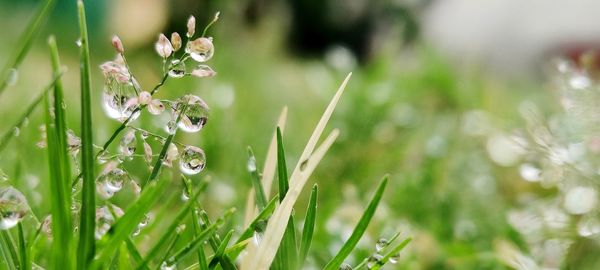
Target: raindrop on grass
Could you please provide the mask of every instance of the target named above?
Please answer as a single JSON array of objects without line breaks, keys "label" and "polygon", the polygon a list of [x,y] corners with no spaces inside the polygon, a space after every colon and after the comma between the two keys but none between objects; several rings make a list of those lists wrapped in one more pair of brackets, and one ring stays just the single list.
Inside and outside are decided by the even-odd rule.
[{"label": "raindrop on grass", "polygon": [[124,122],[127,118],[132,117],[132,120],[136,119],[140,114],[133,114],[136,109],[137,109],[138,101],[137,95],[133,86],[129,83],[121,83],[111,78],[110,81],[104,88],[103,95],[103,106],[104,110],[109,117]]},{"label": "raindrop on grass", "polygon": [[115,222],[116,218],[121,217],[124,213],[122,209],[114,205],[110,205],[111,209],[109,209],[109,206],[104,206],[96,209],[96,221],[95,238],[100,239],[109,231],[111,227]]},{"label": "raindrop on grass", "polygon": [[199,97],[194,95],[186,95],[178,100],[174,108],[174,119],[178,118],[181,111],[185,111],[184,112],[178,125],[181,130],[192,133],[200,131],[206,123],[208,119],[209,108],[207,104]]},{"label": "raindrop on grass", "polygon": [[374,254],[368,258],[367,267],[367,269],[371,269],[376,265],[382,264],[381,263],[382,258],[383,260],[383,256],[379,254]]},{"label": "raindrop on grass", "polygon": [[175,134],[176,128],[176,122],[174,121],[169,121],[166,126],[165,129],[165,130],[167,133],[172,135]]},{"label": "raindrop on grass", "polygon": [[82,46],[82,42],[81,38],[80,38],[75,41],[77,42],[75,42],[77,47],[81,47]]},{"label": "raindrop on grass", "polygon": [[115,193],[121,190],[126,180],[128,180],[129,176],[126,172],[119,168],[115,168],[105,174],[101,175],[98,181],[97,187],[99,192],[103,197],[107,199],[112,197]]},{"label": "raindrop on grass", "polygon": [[168,262],[163,262],[160,267],[161,270],[174,270],[176,269],[176,265],[174,264],[170,265],[166,263]]},{"label": "raindrop on grass", "polygon": [[169,68],[170,68],[168,75],[173,78],[180,78],[184,76],[186,71],[185,63],[184,62],[179,60],[180,59],[174,59],[171,63]]},{"label": "raindrop on grass", "polygon": [[17,137],[20,135],[20,128],[18,127],[14,127],[13,130],[13,134],[16,138]]},{"label": "raindrop on grass", "polygon": [[189,194],[188,193],[187,189],[184,188],[181,196],[182,201],[184,201],[184,202],[189,200],[190,198]]},{"label": "raindrop on grass", "polygon": [[197,147],[193,146],[186,146],[181,155],[180,160],[180,168],[183,173],[190,175],[198,174],[205,168],[206,158],[203,150]]},{"label": "raindrop on grass", "polygon": [[135,130],[131,129],[125,133],[121,140],[119,149],[122,154],[127,157],[131,157],[134,153],[136,149],[136,139]]},{"label": "raindrop on grass", "polygon": [[17,83],[18,79],[18,75],[19,75],[17,70],[13,68],[11,68],[8,73],[8,75],[6,79],[6,84],[9,86],[13,86]]},{"label": "raindrop on grass", "polygon": [[388,240],[384,238],[380,238],[377,242],[375,246],[376,251],[379,252],[385,248],[389,245],[389,241]]},{"label": "raindrop on grass", "polygon": [[253,172],[257,171],[256,160],[254,156],[250,156],[247,163],[247,169],[249,172]]},{"label": "raindrop on grass", "polygon": [[29,207],[26,199],[22,193],[16,189],[12,187],[8,186],[9,187],[0,187],[0,230],[5,230],[9,229],[13,227],[28,213]]},{"label": "raindrop on grass", "polygon": [[395,264],[399,261],[400,257],[400,255],[401,254],[397,253],[395,254],[390,257],[389,258],[389,262],[393,264]]}]

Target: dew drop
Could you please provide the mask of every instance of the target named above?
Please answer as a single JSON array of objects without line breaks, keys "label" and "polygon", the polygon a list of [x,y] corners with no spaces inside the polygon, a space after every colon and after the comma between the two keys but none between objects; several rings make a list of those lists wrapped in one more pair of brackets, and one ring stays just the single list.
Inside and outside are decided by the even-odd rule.
[{"label": "dew drop", "polygon": [[122,189],[124,183],[129,179],[129,175],[121,169],[116,168],[100,176],[97,182],[97,188],[100,195],[106,199],[111,198],[114,194]]},{"label": "dew drop", "polygon": [[367,269],[371,269],[376,265],[380,265],[383,258],[383,256],[379,254],[373,254],[368,258],[367,265]]},{"label": "dew drop", "polygon": [[17,137],[20,135],[20,128],[18,127],[14,127],[13,130],[13,134],[16,138]]},{"label": "dew drop", "polygon": [[182,201],[187,201],[191,198],[190,197],[188,193],[187,189],[184,188],[181,196]]},{"label": "dew drop", "polygon": [[1,168],[0,171],[0,183],[3,182],[9,181],[8,180],[8,176]]},{"label": "dew drop", "polygon": [[136,141],[135,130],[131,129],[129,129],[121,139],[119,149],[122,154],[127,157],[131,157],[134,153],[136,149]]},{"label": "dew drop", "polygon": [[25,117],[22,122],[21,127],[27,127],[29,123],[29,118],[27,117]]},{"label": "dew drop", "polygon": [[353,269],[352,266],[346,263],[342,263],[339,268],[339,270],[351,270]]},{"label": "dew drop", "polygon": [[188,42],[185,50],[195,61],[200,62],[205,62],[211,59],[214,53],[214,46],[211,38],[202,37],[195,40]]},{"label": "dew drop", "polygon": [[167,262],[163,262],[160,267],[161,270],[174,270],[176,269],[176,265],[175,264],[171,265],[167,264]]},{"label": "dew drop", "polygon": [[180,160],[180,168],[183,173],[190,175],[198,174],[203,170],[205,166],[206,160],[205,154],[203,150],[197,147],[193,146],[186,146],[181,155]]},{"label": "dew drop", "polygon": [[400,254],[398,253],[395,254],[389,257],[389,262],[393,264],[395,264],[399,261],[400,257]]},{"label": "dew drop", "polygon": [[530,182],[538,182],[541,180],[542,172],[538,167],[532,164],[527,163],[520,165],[519,170],[520,174],[523,179]]},{"label": "dew drop", "polygon": [[167,122],[166,126],[165,127],[165,131],[169,134],[175,134],[176,130],[176,122],[171,120],[172,121]]},{"label": "dew drop", "polygon": [[136,119],[140,114],[132,115],[138,107],[137,96],[135,93],[135,89],[130,85],[117,82],[113,79],[112,83],[104,87],[103,96],[103,108],[108,117],[124,122],[128,118],[132,116],[132,120]]},{"label": "dew drop", "polygon": [[375,246],[376,251],[379,252],[385,248],[389,245],[389,241],[388,240],[384,238],[380,238],[377,242]]},{"label": "dew drop", "polygon": [[17,83],[18,79],[18,75],[19,75],[17,70],[13,68],[11,68],[8,73],[7,79],[6,80],[6,84],[9,86],[13,86]]},{"label": "dew drop", "polygon": [[186,225],[185,224],[181,224],[177,226],[176,229],[176,233],[179,234],[184,233],[182,232],[186,229]]},{"label": "dew drop", "polygon": [[77,39],[75,43],[76,43],[77,47],[81,47],[82,45],[82,41],[80,37],[79,39]]},{"label": "dew drop", "polygon": [[186,72],[185,62],[184,64],[184,62],[179,60],[180,59],[173,59],[169,67],[169,70],[168,75],[173,78],[180,78],[184,76]]},{"label": "dew drop", "polygon": [[174,111],[174,115],[176,119],[179,115],[180,111],[185,110],[178,125],[181,130],[191,133],[200,131],[206,123],[208,119],[209,108],[207,104],[199,97],[194,95],[187,95],[179,99],[175,106]]},{"label": "dew drop", "polygon": [[21,192],[16,189],[12,187],[8,186],[9,187],[0,187],[0,230],[6,230],[16,226],[19,221],[28,213],[29,207],[27,201],[25,197]]},{"label": "dew drop", "polygon": [[[114,223],[117,218],[123,216],[123,210],[118,207],[114,205],[104,206],[96,209],[96,224],[95,235],[96,239],[100,239],[109,231],[111,227]],[[116,217],[112,215],[115,213]]]},{"label": "dew drop", "polygon": [[249,172],[253,172],[257,171],[256,162],[256,160],[254,156],[250,156],[247,162],[247,169]]}]

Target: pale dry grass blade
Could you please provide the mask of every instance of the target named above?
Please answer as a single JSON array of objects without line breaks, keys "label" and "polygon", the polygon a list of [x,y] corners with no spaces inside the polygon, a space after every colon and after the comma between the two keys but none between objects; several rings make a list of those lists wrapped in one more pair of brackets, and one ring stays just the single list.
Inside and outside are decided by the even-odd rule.
[{"label": "pale dry grass blade", "polygon": [[[277,163],[277,148],[276,131],[273,136],[266,156],[265,163],[262,175],[262,181],[263,187],[268,199],[274,176]],[[246,209],[244,221],[244,227],[247,227],[253,219],[257,214],[258,210],[255,206],[255,196],[253,188],[248,193],[246,205]],[[277,126],[281,129],[282,133],[284,131],[287,119],[287,113],[288,111],[287,106],[282,109],[277,122]]]}]

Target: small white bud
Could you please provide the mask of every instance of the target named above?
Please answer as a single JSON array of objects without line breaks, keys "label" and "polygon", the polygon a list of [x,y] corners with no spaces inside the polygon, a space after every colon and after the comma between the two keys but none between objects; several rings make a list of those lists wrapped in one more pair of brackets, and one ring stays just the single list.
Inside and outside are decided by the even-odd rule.
[{"label": "small white bud", "polygon": [[115,34],[112,38],[112,44],[114,48],[115,48],[117,52],[122,53],[120,54],[124,53],[124,48],[122,42],[118,36],[116,35]]},{"label": "small white bud", "polygon": [[164,34],[161,33],[157,42],[155,45],[155,48],[157,52],[161,57],[165,58],[169,57],[172,53],[173,52],[173,48],[171,43]]},{"label": "small white bud", "polygon": [[190,16],[187,22],[187,34],[186,34],[188,38],[193,36],[195,32],[195,28],[196,22],[194,15]]},{"label": "small white bud", "polygon": [[173,48],[174,51],[178,51],[181,47],[182,43],[182,40],[180,36],[177,32],[173,32],[171,35],[171,41]]},{"label": "small white bud", "polygon": [[141,91],[139,95],[138,100],[141,105],[146,105],[150,103],[152,99],[152,97],[150,93],[146,91]]}]

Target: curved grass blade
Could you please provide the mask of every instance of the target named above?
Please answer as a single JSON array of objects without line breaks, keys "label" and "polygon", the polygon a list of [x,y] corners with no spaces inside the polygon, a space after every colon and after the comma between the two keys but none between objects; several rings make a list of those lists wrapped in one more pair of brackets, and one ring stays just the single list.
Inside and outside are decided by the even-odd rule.
[{"label": "curved grass blade", "polygon": [[[80,56],[81,124],[81,165],[83,186],[82,187],[82,197],[81,214],[79,243],[77,257],[77,269],[88,269],[90,260],[92,259],[95,253],[95,240],[94,236],[95,226],[95,190],[94,167],[93,144],[93,133],[91,103],[91,83],[90,66],[89,49],[87,28],[85,10],[84,4],[82,0],[78,0],[77,4],[78,8],[78,12],[80,33]],[[117,248],[118,244],[113,247]]]},{"label": "curved grass blade", "polygon": [[[221,257],[226,256],[225,254],[224,254],[228,244],[233,234],[234,230],[230,230],[225,236],[209,264],[209,269],[212,269],[211,270],[215,268],[219,262]],[[227,265],[222,265],[223,269],[224,270],[230,270]]]},{"label": "curved grass blade", "polygon": [[18,68],[31,47],[35,36],[37,35],[42,25],[46,20],[53,8],[56,1],[54,0],[46,0],[44,4],[39,9],[27,26],[22,35],[17,43],[19,45],[11,55],[12,57],[6,64],[0,74],[0,95],[8,85],[9,77],[12,69],[13,70],[19,69]]},{"label": "curved grass blade", "polygon": [[259,175],[255,157],[251,148],[252,147],[247,147],[248,155],[248,169],[251,175],[251,179],[253,187],[255,191],[256,196],[256,203],[260,212],[263,210],[267,203],[265,192]]},{"label": "curved grass blade", "polygon": [[[198,260],[198,264],[201,270],[208,270],[208,267],[205,253],[203,248],[199,248],[197,251]],[[200,233],[199,220],[198,214],[195,210],[194,208],[190,209],[192,219],[194,234],[194,235],[198,235]],[[184,175],[182,174],[181,176],[188,194],[193,194],[193,189],[191,181]],[[203,184],[205,183],[207,182],[203,182]]]},{"label": "curved grass blade", "polygon": [[378,263],[374,265],[371,269],[373,270],[377,270],[379,269],[389,261],[391,257],[395,256],[401,252],[412,239],[413,238],[407,238],[384,255],[382,259],[378,261]]},{"label": "curved grass blade", "polygon": [[[236,244],[240,243],[250,238],[253,234],[258,223],[267,219],[273,212],[276,206],[276,204],[278,200],[278,196],[275,196],[275,197],[271,199],[264,209],[255,217],[240,236],[236,242]],[[232,256],[234,260],[237,256],[237,253],[236,256]]]},{"label": "curved grass blade", "polygon": [[163,268],[161,263],[166,261],[169,256],[169,255],[174,248],[181,236],[178,232],[175,236],[166,250],[164,255],[160,262],[161,262],[156,268],[156,269],[160,269]]},{"label": "curved grass blade", "polygon": [[358,243],[360,239],[366,230],[373,216],[380,201],[388,181],[388,176],[386,175],[380,183],[375,193],[368,206],[352,233],[350,237],[342,247],[335,257],[322,269],[327,270],[337,270],[343,262],[346,257],[348,256]]},{"label": "curved grass blade", "polygon": [[[50,167],[50,190],[52,221],[53,246],[52,251],[52,261],[54,268],[69,269],[73,267],[71,260],[72,225],[71,218],[71,194],[72,190],[70,186],[71,173],[70,160],[67,150],[66,118],[63,98],[64,94],[61,80],[57,79],[54,86],[53,97],[53,105],[48,104],[46,120],[47,141]],[[54,73],[58,73],[60,69],[60,63],[58,51],[55,39],[52,35],[48,41],[51,53],[52,62],[52,66]],[[50,116],[50,108],[52,108],[54,118],[54,122]]]},{"label": "curved grass blade", "polygon": [[0,153],[7,146],[9,141],[14,137],[14,130],[22,126],[26,122],[28,118],[35,109],[44,99],[45,95],[48,91],[52,90],[54,86],[57,81],[62,75],[65,71],[61,71],[55,74],[52,80],[33,101],[27,108],[16,123],[12,127],[12,128],[5,133],[0,140]]},{"label": "curved grass blade", "polygon": [[[135,264],[136,265],[137,265],[141,264],[143,260],[139,251],[133,242],[131,238],[127,238],[126,241],[126,246],[129,253]],[[144,268],[142,269],[146,269],[148,268]]]},{"label": "curved grass blade", "polygon": [[27,244],[26,246],[22,223],[20,222],[17,227],[18,229],[18,236],[20,260],[20,265],[21,269],[31,269],[31,261],[29,256],[28,255]]},{"label": "curved grass blade", "polygon": [[13,239],[8,230],[0,230],[0,235],[2,242],[2,246],[5,252],[9,254],[10,259],[12,263],[12,269],[18,269],[20,265],[20,262],[17,251],[15,249],[16,246]]},{"label": "curved grass blade", "polygon": [[300,246],[299,253],[298,265],[298,269],[302,269],[304,263],[307,257],[311,244],[314,231],[316,216],[317,205],[318,197],[318,188],[317,184],[314,184],[310,196],[307,210],[303,229],[302,233]]}]

